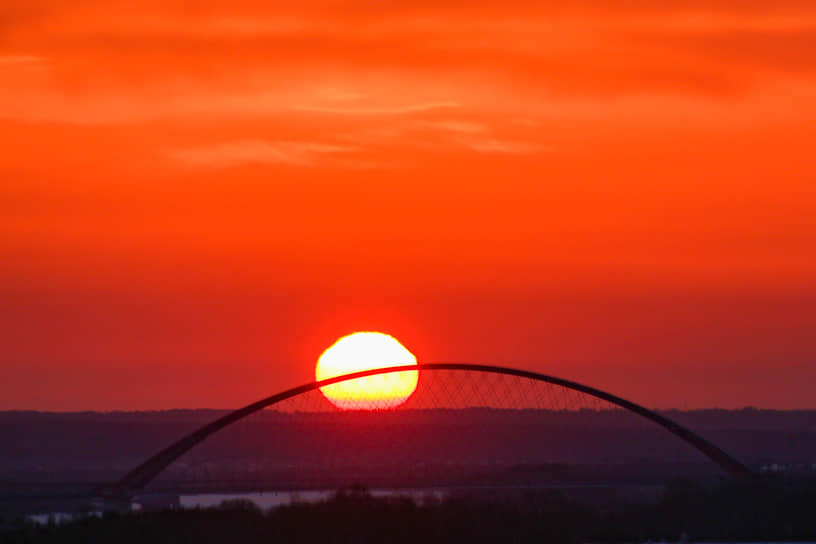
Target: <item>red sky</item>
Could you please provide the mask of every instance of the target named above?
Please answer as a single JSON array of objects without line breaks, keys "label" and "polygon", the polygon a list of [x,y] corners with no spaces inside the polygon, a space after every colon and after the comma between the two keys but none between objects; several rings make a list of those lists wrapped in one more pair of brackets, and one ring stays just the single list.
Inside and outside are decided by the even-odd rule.
[{"label": "red sky", "polygon": [[816,56],[816,4],[810,0],[565,1],[301,2],[220,1],[31,0],[0,5],[0,409],[59,410],[237,406],[311,379],[317,355],[340,335],[363,329],[383,330],[401,339],[422,361],[458,360],[520,366],[586,382],[655,407],[816,407]]}]

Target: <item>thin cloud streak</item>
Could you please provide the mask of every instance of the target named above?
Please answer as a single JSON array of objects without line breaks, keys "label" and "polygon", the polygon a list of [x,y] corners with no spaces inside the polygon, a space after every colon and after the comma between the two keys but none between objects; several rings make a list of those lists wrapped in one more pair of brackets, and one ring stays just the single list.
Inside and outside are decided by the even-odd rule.
[{"label": "thin cloud streak", "polygon": [[479,139],[467,142],[465,145],[475,151],[483,153],[529,154],[543,152],[552,152],[556,150],[552,147],[547,147],[535,144],[525,142],[500,140],[495,138],[489,138],[485,139]]},{"label": "thin cloud streak", "polygon": [[539,143],[501,137],[495,134],[495,129],[502,128],[490,123],[464,120],[460,119],[420,120],[411,119],[396,123],[391,122],[383,123],[376,128],[339,135],[338,137],[355,145],[392,151],[408,148],[424,151],[438,151],[442,150],[467,151],[491,154],[529,154],[541,152],[553,152],[554,148],[541,145]]},{"label": "thin cloud streak", "polygon": [[198,167],[226,167],[249,163],[271,163],[307,166],[312,166],[319,162],[323,156],[328,155],[353,153],[360,150],[355,147],[321,143],[295,142],[238,141],[212,145],[173,150],[168,153],[172,158],[188,165]]},{"label": "thin cloud streak", "polygon": [[438,102],[434,102],[387,106],[367,106],[363,105],[349,106],[315,105],[301,104],[290,107],[293,110],[314,113],[322,113],[344,115],[400,115],[426,112],[435,110],[454,109],[461,108],[462,104],[452,101],[442,101]]},{"label": "thin cloud streak", "polygon": [[418,121],[415,126],[424,127],[441,131],[464,134],[478,134],[487,132],[488,128],[485,124],[468,121],[447,120],[449,121]]},{"label": "thin cloud streak", "polygon": [[0,66],[7,65],[5,66],[14,65],[26,65],[43,63],[47,61],[47,57],[32,55],[0,55]]}]

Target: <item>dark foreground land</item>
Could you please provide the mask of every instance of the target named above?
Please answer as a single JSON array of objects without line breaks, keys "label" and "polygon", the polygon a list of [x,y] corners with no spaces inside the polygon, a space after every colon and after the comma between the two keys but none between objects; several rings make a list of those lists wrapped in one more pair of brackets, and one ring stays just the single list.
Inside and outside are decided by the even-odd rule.
[{"label": "dark foreground land", "polygon": [[[719,468],[687,444],[648,421],[619,410],[583,411],[472,408],[407,410],[365,413],[283,412],[266,410],[218,433],[169,466],[145,491],[146,495],[170,495],[339,489],[355,483],[370,489],[434,489],[455,490],[481,488],[536,490],[575,488],[566,496],[592,503],[608,501],[610,495],[653,499],[668,482],[679,477],[712,485],[724,476]],[[98,487],[111,483],[161,449],[226,412],[213,410],[180,410],[163,412],[71,413],[0,412],[0,527],[32,514],[87,512]],[[816,476],[816,411],[745,410],[712,410],[665,413],[763,474]]]},{"label": "dark foreground land", "polygon": [[76,521],[65,525],[36,526],[22,524],[0,535],[0,541],[12,543],[86,543],[90,542],[141,543],[187,542],[245,544],[257,543],[408,542],[436,543],[489,542],[608,543],[690,539],[712,541],[815,541],[816,533],[816,485],[814,481],[767,480],[748,483],[725,482],[712,488],[685,481],[671,484],[659,502],[622,505],[591,506],[568,499],[557,493],[532,492],[512,498],[473,496],[415,502],[408,498],[374,498],[362,489],[342,490],[323,503],[290,505],[266,512],[247,502],[224,503],[220,508],[109,515]]}]

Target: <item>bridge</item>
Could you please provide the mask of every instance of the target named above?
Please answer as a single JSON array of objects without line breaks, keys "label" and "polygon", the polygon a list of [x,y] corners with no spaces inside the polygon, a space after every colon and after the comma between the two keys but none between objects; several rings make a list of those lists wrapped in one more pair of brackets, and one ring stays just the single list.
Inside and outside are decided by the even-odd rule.
[{"label": "bridge", "polygon": [[492,375],[513,377],[524,382],[544,384],[568,391],[572,391],[636,415],[664,430],[698,451],[734,478],[752,478],[756,474],[741,462],[698,434],[661,414],[613,394],[584,384],[544,374],[506,367],[463,363],[426,363],[422,364],[382,368],[357,372],[305,384],[262,399],[221,417],[174,442],[128,472],[117,482],[100,490],[100,494],[111,499],[130,497],[145,487],[174,462],[211,436],[264,409],[330,385],[366,377],[418,370],[423,376],[427,373],[451,372],[482,376]]}]

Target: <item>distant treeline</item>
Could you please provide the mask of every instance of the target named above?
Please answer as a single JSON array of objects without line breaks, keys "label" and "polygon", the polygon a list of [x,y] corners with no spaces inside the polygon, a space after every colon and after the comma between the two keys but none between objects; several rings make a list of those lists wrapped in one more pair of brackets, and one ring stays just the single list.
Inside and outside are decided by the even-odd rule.
[{"label": "distant treeline", "polygon": [[[202,469],[221,473],[205,475],[210,479],[229,479],[235,467],[297,467],[301,475],[304,468],[359,465],[388,465],[408,467],[437,464],[509,466],[552,463],[571,464],[691,463],[706,461],[696,450],[652,423],[623,410],[557,412],[542,410],[510,410],[474,408],[459,410],[406,410],[364,413],[355,412],[283,413],[270,410],[255,414],[211,437],[170,467],[161,477],[170,480],[203,480]],[[0,480],[19,482],[101,482],[113,480],[173,442],[224,413],[210,410],[180,410],[163,412],[54,414],[26,412],[0,412]],[[750,410],[671,412],[670,416],[754,468],[770,464],[811,466],[816,464],[816,412]],[[261,474],[255,479],[270,479],[274,474]]]},{"label": "distant treeline", "polygon": [[711,488],[685,481],[673,482],[661,500],[655,503],[591,506],[568,499],[557,493],[532,492],[515,497],[459,497],[442,500],[432,498],[417,502],[408,498],[375,498],[362,489],[344,489],[325,502],[313,504],[296,504],[264,512],[248,502],[231,502],[214,509],[178,510],[87,518],[64,525],[36,526],[22,524],[0,536],[1,541],[12,543],[158,543],[181,542],[237,544],[375,542],[443,544],[493,542],[602,543],[643,542],[650,540],[779,541],[816,540],[816,482],[767,481],[744,483],[727,482]]}]

